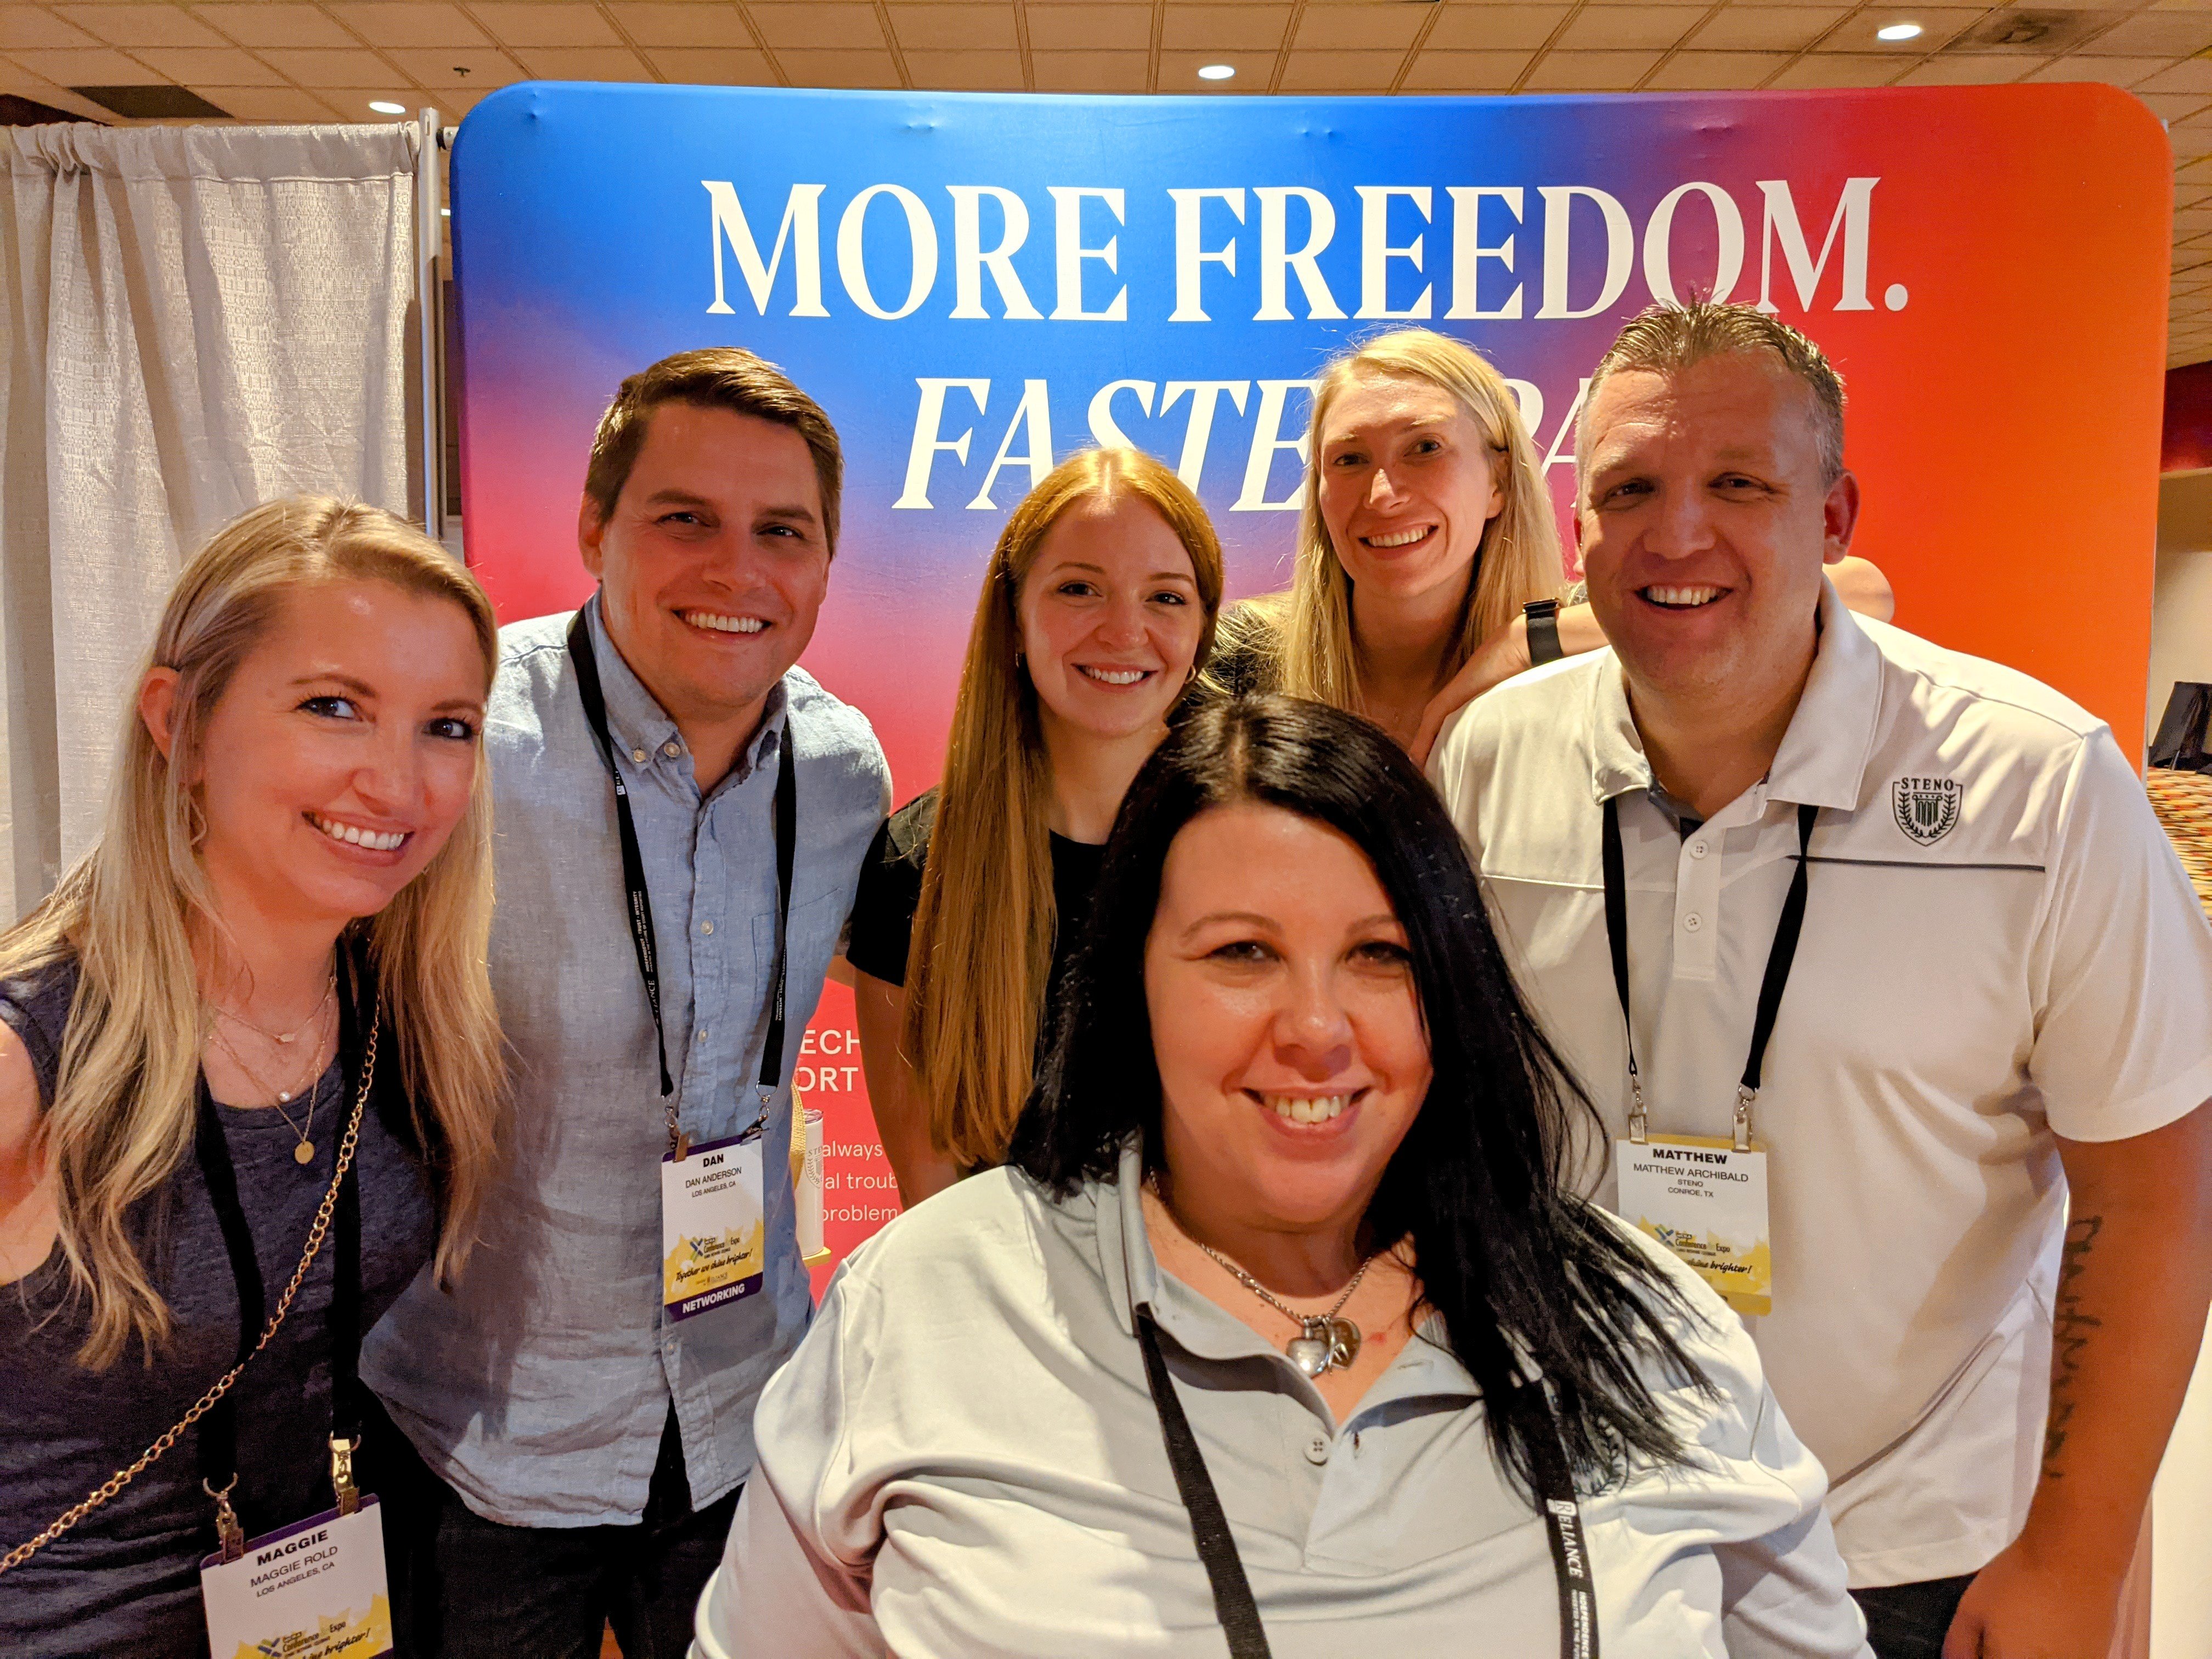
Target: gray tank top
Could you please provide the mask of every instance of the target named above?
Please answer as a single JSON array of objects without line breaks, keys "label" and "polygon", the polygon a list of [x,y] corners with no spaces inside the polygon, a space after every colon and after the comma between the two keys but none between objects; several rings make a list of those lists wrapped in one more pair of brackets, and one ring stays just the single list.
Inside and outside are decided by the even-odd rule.
[{"label": "gray tank top", "polygon": [[[131,1218],[142,1254],[172,1310],[173,1337],[147,1364],[137,1348],[104,1372],[86,1371],[73,1358],[85,1327],[59,1300],[66,1279],[58,1243],[41,1268],[0,1291],[0,1553],[33,1536],[167,1431],[234,1361],[239,1340],[239,1302],[221,1231],[198,1164],[191,1153]],[[204,1659],[209,1650],[198,1592],[198,1563],[216,1547],[212,1504],[202,1492],[195,1435],[189,1431],[164,1457],[71,1531],[0,1580],[0,1651],[15,1659],[129,1655],[133,1659]],[[332,1249],[325,1243],[276,1338],[251,1364],[235,1389],[239,1480],[233,1502],[250,1537],[331,1508],[328,1450]],[[332,1166],[355,1083],[335,1062],[316,1085],[313,1163],[295,1162],[295,1137],[274,1110],[216,1108],[271,1311],[296,1266]],[[388,1041],[356,1155],[361,1196],[363,1329],[380,1316],[433,1255],[435,1207]],[[27,1049],[45,1105],[51,1105],[78,968],[72,960],[27,979],[0,983],[0,1013]]]}]

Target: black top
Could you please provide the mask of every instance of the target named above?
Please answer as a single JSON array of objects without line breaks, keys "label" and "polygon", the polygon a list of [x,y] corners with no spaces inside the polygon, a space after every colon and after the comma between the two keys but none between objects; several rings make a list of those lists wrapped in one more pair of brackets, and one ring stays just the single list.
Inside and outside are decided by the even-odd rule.
[{"label": "black top", "polygon": [[[169,1179],[132,1212],[130,1225],[173,1319],[172,1335],[147,1366],[137,1344],[104,1372],[82,1370],[73,1357],[85,1333],[82,1314],[52,1313],[67,1279],[58,1241],[44,1265],[0,1295],[0,1552],[27,1540],[145,1449],[233,1363],[239,1343],[238,1297],[218,1222],[198,1163],[189,1150]],[[209,1648],[198,1590],[198,1561],[216,1547],[213,1504],[200,1491],[195,1431],[191,1431],[114,1498],[0,1581],[0,1650],[15,1659],[127,1654],[133,1659],[204,1659]],[[326,1240],[276,1338],[249,1365],[235,1389],[239,1481],[232,1499],[249,1538],[332,1508],[328,1449],[333,1242]],[[295,1162],[296,1137],[274,1109],[216,1107],[271,1311],[296,1267],[314,1214],[331,1180],[336,1151],[358,1079],[351,1063],[365,1020],[348,1010],[340,1055],[314,1086],[313,1161]],[[361,1261],[363,1328],[380,1316],[432,1256],[438,1227],[431,1183],[417,1153],[395,1044],[387,1028],[355,1158],[362,1213]],[[0,987],[0,1013],[28,1051],[44,1106],[50,1109],[79,969],[73,959]],[[367,1444],[357,1465],[363,1491],[374,1491],[379,1449]]]},{"label": "black top", "polygon": [[[846,957],[855,969],[889,983],[903,985],[939,793],[934,787],[893,813],[880,830],[863,862],[851,920]],[[1049,836],[1056,922],[1050,970],[1040,1020],[1039,1049],[1042,1054],[1069,963],[1080,941],[1103,864],[1104,847],[1076,842],[1054,833]]]}]

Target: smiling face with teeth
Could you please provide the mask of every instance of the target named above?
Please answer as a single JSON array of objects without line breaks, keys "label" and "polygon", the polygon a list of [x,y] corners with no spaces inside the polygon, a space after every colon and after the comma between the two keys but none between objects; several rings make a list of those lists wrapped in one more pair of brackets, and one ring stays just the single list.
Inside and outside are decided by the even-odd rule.
[{"label": "smiling face with teeth", "polygon": [[[488,665],[471,618],[458,605],[369,578],[322,581],[292,594],[224,685],[185,763],[206,829],[198,853],[225,916],[271,926],[331,927],[380,911],[435,857],[465,814],[477,781]],[[170,754],[175,671],[155,668],[141,690],[140,712],[163,754]]]},{"label": "smiling face with teeth", "polygon": [[1021,648],[1049,746],[1062,750],[1067,742],[1156,739],[1192,668],[1206,619],[1191,555],[1164,517],[1139,495],[1122,495],[1079,501],[1051,524],[1021,584],[1016,604]]},{"label": "smiling face with teeth", "polygon": [[604,618],[615,647],[685,737],[702,791],[720,780],[757,726],[769,694],[810,641],[826,589],[830,557],[814,454],[795,428],[727,409],[671,402],[652,410],[642,444],[610,513],[603,520],[588,495],[580,507],[579,541],[586,567],[602,581]]},{"label": "smiling face with teeth", "polygon": [[1625,369],[1601,380],[1583,416],[1576,522],[1593,607],[1643,708],[1663,702],[1687,707],[1720,699],[1741,710],[1795,699],[1812,660],[1823,567],[1846,556],[1859,505],[1856,482],[1849,472],[1826,483],[1811,392],[1767,353],[1744,351],[1707,358],[1671,373]]},{"label": "smiling face with teeth", "polygon": [[1161,1087],[1163,1149],[1180,1209],[1212,1233],[1330,1231],[1355,1228],[1427,1093],[1433,1070],[1403,930],[1368,858],[1337,830],[1273,805],[1246,802],[1207,810],[1186,825],[1170,845],[1145,957],[1145,985]]},{"label": "smiling face with teeth", "polygon": [[1445,389],[1422,378],[1370,374],[1353,380],[1328,402],[1321,426],[1318,481],[1320,516],[1359,602],[1380,599],[1396,605],[1428,601],[1455,616],[1473,576],[1485,529],[1504,507],[1503,458],[1492,451],[1481,424]]}]

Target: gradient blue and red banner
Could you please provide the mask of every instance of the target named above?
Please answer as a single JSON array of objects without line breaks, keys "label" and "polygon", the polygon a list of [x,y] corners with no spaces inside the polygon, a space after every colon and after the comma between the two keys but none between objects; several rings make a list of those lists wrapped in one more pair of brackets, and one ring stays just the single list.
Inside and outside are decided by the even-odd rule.
[{"label": "gradient blue and red banner", "polygon": [[[455,270],[465,372],[461,460],[468,553],[508,620],[574,605],[590,588],[574,548],[577,504],[591,430],[620,378],[674,349],[740,343],[781,364],[829,410],[848,447],[843,539],[808,667],[876,722],[903,799],[934,781],[977,580],[1007,509],[1057,459],[1092,441],[1133,441],[1182,467],[1217,517],[1237,595],[1283,582],[1295,524],[1306,379],[1347,337],[1417,320],[1470,339],[1513,379],[1565,517],[1581,380],[1624,319],[1657,298],[1713,293],[1766,303],[1822,343],[1849,381],[1849,459],[1867,488],[1858,548],[1890,574],[1905,627],[2037,673],[2140,741],[2155,523],[2171,159],[2156,118],[2129,96],[2103,86],[1499,99],[1088,98],[528,84],[489,97],[463,124],[453,155]],[[832,986],[801,1058],[809,1101],[830,1112],[830,1241],[848,1248],[896,1206],[866,1109],[846,995]]]}]

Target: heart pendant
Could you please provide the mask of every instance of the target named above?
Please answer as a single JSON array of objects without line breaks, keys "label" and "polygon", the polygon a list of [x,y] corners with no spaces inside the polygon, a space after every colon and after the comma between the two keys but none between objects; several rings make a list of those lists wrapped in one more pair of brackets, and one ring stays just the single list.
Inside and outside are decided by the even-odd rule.
[{"label": "heart pendant", "polygon": [[[1303,1334],[1286,1344],[1285,1353],[1303,1373],[1310,1377],[1316,1377],[1330,1368],[1334,1357],[1333,1344],[1326,1335]],[[1310,1333],[1315,1328],[1310,1323],[1307,1328]]]}]

